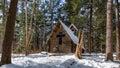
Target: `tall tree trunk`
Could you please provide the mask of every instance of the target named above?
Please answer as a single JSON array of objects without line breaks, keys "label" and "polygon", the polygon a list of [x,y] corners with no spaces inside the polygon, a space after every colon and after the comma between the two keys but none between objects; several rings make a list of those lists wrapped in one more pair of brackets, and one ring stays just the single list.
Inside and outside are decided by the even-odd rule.
[{"label": "tall tree trunk", "polygon": [[105,60],[108,61],[109,60],[113,61],[112,47],[113,43],[112,45],[112,30],[113,32],[112,27],[112,8],[113,0],[108,0],[107,5],[107,16],[106,29],[106,56]]},{"label": "tall tree trunk", "polygon": [[91,51],[92,47],[92,41],[91,37],[92,27],[92,16],[93,10],[92,12],[93,5],[92,7],[93,0],[90,0],[90,18],[89,25],[90,23],[89,28],[88,40],[89,39],[88,41],[89,49],[88,48],[90,55],[91,53],[92,49]]},{"label": "tall tree trunk", "polygon": [[26,28],[26,51],[25,55],[27,56],[29,54],[28,41],[28,22],[27,9],[27,0],[25,0],[26,4],[25,15]]},{"label": "tall tree trunk", "polygon": [[[28,31],[28,52],[30,53],[32,49],[31,49],[30,45],[33,38],[33,33],[34,35],[33,31],[35,31],[35,28],[33,26],[33,22],[35,11],[36,6],[37,2],[37,0],[34,0],[31,13],[30,21],[30,25],[27,27],[29,28]],[[36,45],[33,45],[34,48]]]},{"label": "tall tree trunk", "polygon": [[114,0],[116,1],[116,59],[120,60],[120,28],[119,15],[119,9],[118,0]]},{"label": "tall tree trunk", "polygon": [[8,64],[12,63],[11,62],[11,55],[12,43],[14,31],[15,21],[16,17],[17,7],[18,0],[11,0],[9,11],[9,14],[7,20],[6,27],[5,34],[3,42],[2,55],[1,61],[1,65]]}]

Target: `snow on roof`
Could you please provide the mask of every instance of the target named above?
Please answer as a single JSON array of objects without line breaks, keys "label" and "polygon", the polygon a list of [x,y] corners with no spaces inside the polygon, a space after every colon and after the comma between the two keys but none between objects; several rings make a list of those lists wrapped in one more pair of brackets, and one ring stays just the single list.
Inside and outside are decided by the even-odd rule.
[{"label": "snow on roof", "polygon": [[76,30],[78,31],[77,27],[73,24],[72,24],[68,27],[71,28],[73,26],[75,29]]},{"label": "snow on roof", "polygon": [[74,35],[70,28],[68,28],[60,19],[59,21],[68,34],[74,43],[77,44],[78,43],[78,39],[77,36]]}]

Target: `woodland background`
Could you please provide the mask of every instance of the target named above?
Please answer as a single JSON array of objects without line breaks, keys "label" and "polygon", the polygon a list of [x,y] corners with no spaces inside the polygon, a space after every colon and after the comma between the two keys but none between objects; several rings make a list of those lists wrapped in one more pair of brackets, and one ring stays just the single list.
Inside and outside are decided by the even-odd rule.
[{"label": "woodland background", "polygon": [[[28,54],[28,52],[31,53],[40,52],[46,50],[45,44],[46,40],[50,33],[53,27],[59,19],[69,26],[72,23],[76,25],[78,29],[83,30],[85,34],[84,37],[84,45],[88,53],[94,52],[98,53],[99,52],[104,52],[104,54],[106,49],[106,56],[108,59],[112,59],[111,57],[107,57],[108,56],[112,56],[112,51],[114,52],[118,51],[120,57],[120,33],[119,14],[119,5],[118,0],[72,0],[19,0],[17,5],[17,2],[17,1],[11,0],[11,5],[13,6],[14,4],[14,2],[17,6],[17,14],[15,15],[15,11],[16,9],[14,7],[10,7],[10,2],[9,0],[4,0],[0,1],[0,34],[1,46],[2,44],[2,43],[4,35],[5,35],[5,40],[3,43],[3,45],[10,43],[11,43],[11,39],[12,41],[12,52],[17,53],[24,53]],[[15,28],[7,28],[8,32],[5,32],[5,26],[7,27],[9,26],[14,27],[14,23],[12,23],[14,20],[15,18],[15,24]],[[11,46],[5,46],[4,45],[3,50],[5,50],[5,48],[9,49],[9,47],[11,52]],[[12,39],[12,30],[14,30],[14,38]],[[7,26],[6,22],[10,22]],[[16,20],[15,17],[16,15]],[[13,17],[12,15],[13,13]],[[10,34],[9,32],[10,30]],[[6,40],[7,38],[7,42]]]}]

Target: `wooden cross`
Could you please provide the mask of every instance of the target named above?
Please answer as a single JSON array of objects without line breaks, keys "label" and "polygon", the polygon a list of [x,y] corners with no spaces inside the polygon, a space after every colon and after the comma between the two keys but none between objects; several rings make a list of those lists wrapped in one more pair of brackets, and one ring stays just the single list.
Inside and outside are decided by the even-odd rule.
[{"label": "wooden cross", "polygon": [[59,38],[59,43],[61,46],[62,42],[62,37],[64,37],[66,35],[61,32],[58,32],[60,33],[56,36]]}]

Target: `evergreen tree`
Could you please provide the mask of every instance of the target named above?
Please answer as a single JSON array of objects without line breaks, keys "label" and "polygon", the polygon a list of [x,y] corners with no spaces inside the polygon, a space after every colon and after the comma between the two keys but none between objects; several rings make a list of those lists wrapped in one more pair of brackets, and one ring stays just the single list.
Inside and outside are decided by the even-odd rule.
[{"label": "evergreen tree", "polygon": [[115,0],[116,9],[115,7],[116,11],[116,57],[119,61],[120,59],[120,28],[119,15],[119,5],[118,0]]},{"label": "evergreen tree", "polygon": [[107,5],[107,16],[106,29],[106,56],[105,60],[108,61],[109,60],[113,61],[112,47],[113,44],[112,39],[112,35],[113,37],[112,33],[113,29],[112,28],[112,8],[113,0],[108,0]]},{"label": "evergreen tree", "polygon": [[12,43],[14,31],[15,21],[16,17],[17,7],[18,0],[11,0],[9,11],[9,14],[7,20],[6,27],[5,34],[3,42],[3,44],[2,48],[3,46],[2,51],[1,64],[2,65],[11,63],[11,55]]}]

